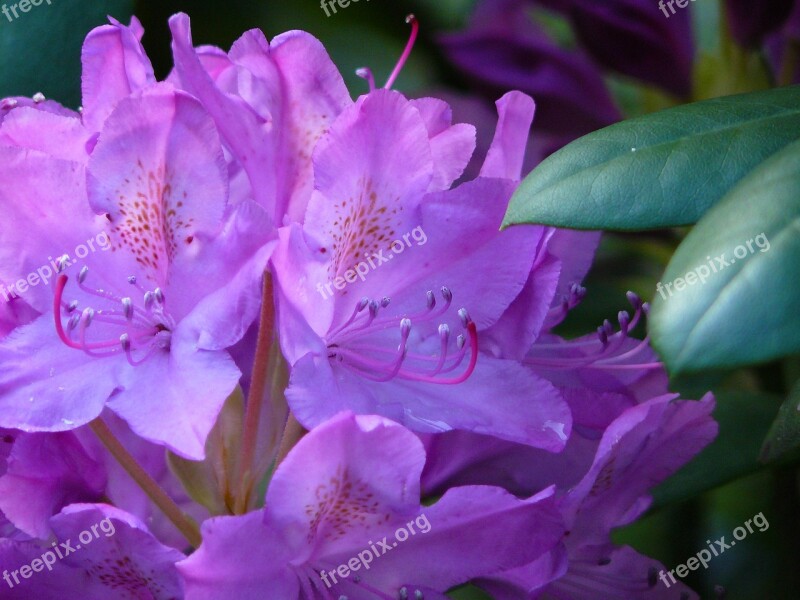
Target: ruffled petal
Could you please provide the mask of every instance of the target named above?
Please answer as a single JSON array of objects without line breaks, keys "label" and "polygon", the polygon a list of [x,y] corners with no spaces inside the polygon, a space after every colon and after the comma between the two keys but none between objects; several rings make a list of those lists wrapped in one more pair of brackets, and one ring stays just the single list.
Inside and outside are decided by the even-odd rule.
[{"label": "ruffled petal", "polygon": [[91,31],[84,42],[82,53],[83,72],[82,77],[83,121],[89,131],[96,132],[101,130],[105,121],[119,101],[136,91],[156,82],[152,66],[140,42],[143,32],[140,22],[134,16],[128,28],[112,18],[110,25],[101,26]]}]

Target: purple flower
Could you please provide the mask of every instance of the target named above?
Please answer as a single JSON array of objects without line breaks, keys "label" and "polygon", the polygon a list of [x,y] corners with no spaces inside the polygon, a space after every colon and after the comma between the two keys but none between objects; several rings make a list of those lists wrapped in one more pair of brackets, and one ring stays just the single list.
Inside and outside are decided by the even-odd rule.
[{"label": "purple flower", "polygon": [[522,94],[510,94],[498,103],[501,115],[495,139],[479,179],[446,191],[467,163],[472,150],[472,129],[450,124],[447,106],[431,99],[409,101],[396,92],[380,90],[361,97],[353,108],[345,110],[314,150],[315,188],[303,226],[284,227],[272,263],[278,285],[281,345],[292,370],[287,397],[297,420],[310,429],[342,410],[386,416],[422,432],[468,429],[555,450],[562,448],[570,429],[569,411],[553,387],[513,360],[498,359],[480,349],[482,332],[492,326],[522,290],[546,230],[540,227],[520,227],[501,233],[497,232],[508,200],[518,181],[534,104]]},{"label": "purple flower", "polygon": [[758,2],[743,0],[726,0],[726,12],[731,31],[736,40],[742,45],[748,47],[758,47],[767,35],[777,30],[786,22],[795,6],[795,0],[762,0]]},{"label": "purple flower", "polygon": [[[592,261],[600,234],[527,225],[499,231],[510,198],[522,177],[535,105],[527,94],[511,91],[498,100],[495,138],[480,142],[477,160],[475,127],[455,121],[449,104],[434,98],[410,99],[370,82],[370,92],[353,101],[319,40],[299,31],[267,40],[259,30],[246,32],[229,51],[193,46],[188,17],[180,13],[170,20],[176,69],[160,83],[142,47],[142,25],[112,22],[89,33],[83,48],[83,109],[76,113],[38,95],[0,101],[0,237],[0,598],[176,598],[444,598],[456,585],[478,584],[498,598],[667,596],[687,589],[659,587],[657,562],[611,542],[611,532],[639,518],[651,504],[650,490],[695,455],[715,434],[712,397],[686,402],[666,393],[667,377],[648,343],[628,336],[648,308],[631,293],[633,311],[603,324],[595,335],[566,341],[552,331],[586,294],[580,283]],[[542,96],[543,117],[553,121],[533,161],[570,137],[619,119],[596,63],[677,91],[688,47],[676,50],[673,36],[688,17],[655,22],[636,0],[615,2],[622,15],[582,0],[540,2],[568,16],[585,51],[565,52],[522,14],[528,0],[483,2],[472,30],[444,42],[463,69],[477,71],[486,90],[521,87]],[[247,514],[267,465],[277,453],[262,507]],[[287,407],[308,433],[297,440],[290,420],[279,453],[273,443],[286,419]],[[189,460],[203,459],[208,435],[230,397],[201,464],[164,460],[164,446]],[[411,40],[385,87],[389,89],[412,47],[419,26],[413,19]],[[662,78],[651,73],[655,58],[679,66]],[[202,543],[192,529],[209,514],[234,513],[204,520]],[[485,69],[475,51],[497,59]],[[281,396],[283,366],[288,367],[289,385]],[[257,389],[242,407],[240,390]],[[186,556],[182,534],[197,548]],[[647,50],[629,57],[632,41]]]},{"label": "purple flower", "polygon": [[[645,512],[651,501],[649,491],[687,462],[715,437],[718,427],[711,417],[715,402],[709,393],[700,401],[677,401],[675,395],[660,396],[626,410],[608,426],[597,446],[593,460],[581,479],[563,490],[560,505],[569,533],[564,539],[565,563],[562,550],[555,551],[551,557],[485,580],[480,584],[488,590],[504,589],[504,598],[565,597],[590,600],[618,595],[624,591],[626,597],[659,598],[677,598],[682,592],[691,593],[683,584],[658,581],[664,566],[625,547],[615,547],[610,540],[611,530],[631,523]],[[575,464],[583,464],[586,446],[572,441],[562,455],[551,455],[543,458],[576,475]]]},{"label": "purple flower", "polygon": [[[72,503],[86,503],[106,500],[148,524],[151,531],[164,543],[180,548],[186,543],[184,538],[150,500],[86,426],[69,432],[49,433],[21,433],[10,430],[0,430],[0,511],[18,531],[35,538],[46,538],[51,532],[50,518]],[[107,410],[103,417],[116,436],[136,460],[184,512],[199,520],[208,516],[206,510],[191,501],[165,463],[163,447],[147,442],[133,434],[121,419]]]},{"label": "purple flower", "polygon": [[620,114],[607,90],[600,71],[584,52],[563,50],[551,41],[545,32],[527,16],[527,3],[517,1],[509,2],[490,2],[478,5],[470,26],[466,31],[441,36],[441,44],[448,58],[477,84],[479,90],[494,99],[509,90],[518,90],[534,97],[537,103],[537,131],[556,136],[556,148],[570,140],[619,120]]},{"label": "purple flower", "polygon": [[50,534],[49,519],[64,507],[75,502],[100,501],[107,484],[106,474],[101,464],[94,460],[71,431],[53,434],[38,433],[32,434],[20,434],[13,443],[7,462],[7,468],[0,478],[0,511],[20,530],[33,538],[45,538]]},{"label": "purple flower", "polygon": [[589,0],[568,0],[563,2],[550,0],[546,3],[568,15],[580,42],[588,51],[594,60],[606,68],[660,87],[677,96],[684,98],[691,94],[694,47],[690,10],[677,8],[674,15],[670,10],[668,18],[659,10],[654,10],[653,0],[616,0],[600,3]]},{"label": "purple flower", "polygon": [[796,83],[800,82],[800,63],[793,58],[796,48],[800,43],[800,3],[795,3],[791,13],[782,28],[769,36],[766,40],[767,55],[775,73],[775,77],[782,84]]},{"label": "purple flower", "polygon": [[[537,130],[551,138],[551,152],[573,139],[619,120],[620,114],[605,84],[602,67],[659,87],[679,97],[686,97],[691,94],[693,49],[690,12],[684,9],[666,19],[650,0],[614,0],[602,3],[586,0],[484,0],[478,4],[469,26],[465,31],[446,34],[440,38],[441,47],[452,63],[467,76],[478,92],[494,98],[511,89],[519,90],[532,96],[538,104]],[[557,43],[531,16],[532,11],[541,7],[560,13],[571,23],[576,40],[569,46]]]},{"label": "purple flower", "polygon": [[321,43],[309,34],[299,31],[287,32],[268,42],[260,30],[249,30],[235,43],[227,55],[219,49],[205,47],[193,50],[188,16],[181,13],[170,18],[175,66],[171,80],[201,100],[216,124],[224,141],[246,176],[254,199],[266,209],[274,227],[283,224],[285,215],[294,222],[301,220],[312,191],[313,181],[310,157],[315,144],[338,115],[352,103],[343,80]]},{"label": "purple flower", "polygon": [[203,525],[204,544],[178,567],[185,580],[187,599],[263,598],[266,592],[277,598],[405,596],[412,598],[419,589],[425,598],[442,598],[445,591],[476,576],[536,559],[552,548],[563,533],[549,490],[523,501],[497,488],[481,486],[452,489],[430,507],[420,505],[419,476],[426,457],[422,445],[413,434],[386,419],[342,414],[306,435],[278,468],[267,491],[266,509],[240,517],[217,517]]},{"label": "purple flower", "polygon": [[2,598],[49,600],[106,600],[110,598],[146,598],[156,600],[179,600],[183,595],[175,563],[185,557],[182,553],[157,541],[142,522],[121,510],[102,504],[74,504],[49,520],[55,535],[50,541],[0,539],[0,569],[3,579],[0,584]]},{"label": "purple flower", "polygon": [[[60,431],[74,428],[96,418],[106,404],[144,438],[168,446],[187,457],[202,458],[205,438],[226,396],[233,390],[241,374],[225,350],[239,339],[257,314],[262,270],[268,258],[266,216],[252,201],[227,207],[229,185],[226,165],[215,124],[196,100],[166,84],[153,84],[121,99],[117,96],[149,81],[132,32],[114,24],[90,34],[85,47],[84,100],[88,107],[83,120],[23,106],[14,109],[4,118],[0,132],[3,178],[9,182],[0,193],[0,202],[7,216],[0,225],[5,243],[0,251],[0,281],[17,283],[5,290],[14,304],[21,298],[41,315],[31,323],[16,329],[0,343],[0,357],[5,367],[0,377],[0,425],[28,431]],[[102,87],[94,70],[109,65],[117,65],[131,81]],[[93,130],[108,110],[99,138]]]}]

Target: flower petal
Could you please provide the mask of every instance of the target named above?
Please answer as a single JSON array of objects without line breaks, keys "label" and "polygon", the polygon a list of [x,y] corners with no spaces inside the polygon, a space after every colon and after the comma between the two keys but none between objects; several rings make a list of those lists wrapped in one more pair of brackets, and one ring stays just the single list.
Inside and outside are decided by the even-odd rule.
[{"label": "flower petal", "polygon": [[125,359],[120,356],[99,361],[62,343],[56,335],[52,313],[41,316],[32,323],[16,330],[0,342],[0,362],[3,366],[0,376],[0,426],[20,429],[24,431],[61,431],[73,429],[90,421],[99,415],[106,400],[118,386],[119,374]]},{"label": "flower petal", "polygon": [[341,410],[351,410],[359,414],[379,414],[399,422],[415,431],[431,433],[457,429],[493,435],[500,438],[554,451],[563,449],[571,429],[571,416],[568,408],[555,388],[513,361],[495,359],[485,355],[479,357],[475,370],[465,382],[456,385],[438,384],[401,380],[378,382],[366,380],[339,366],[331,365],[327,357],[307,355],[294,366],[286,395],[293,413],[305,427],[314,427]]},{"label": "flower petal", "polygon": [[227,352],[200,350],[191,339],[187,340],[180,329],[173,334],[170,353],[157,352],[141,365],[126,369],[123,374],[120,390],[108,401],[108,406],[128,423],[136,434],[152,442],[166,446],[178,454],[191,460],[203,460],[206,437],[214,424],[224,402],[238,383],[241,373]]},{"label": "flower petal", "polygon": [[227,173],[218,136],[213,122],[196,100],[164,84],[147,93],[121,101],[107,121],[100,139],[90,158],[87,185],[90,203],[97,212],[106,213],[111,223],[111,242],[129,268],[123,276],[138,275],[158,286],[165,287],[171,263],[180,255],[193,252],[192,243],[195,234],[216,232],[220,226],[227,199]]},{"label": "flower petal", "polygon": [[136,91],[154,83],[155,78],[151,64],[140,42],[143,32],[140,22],[133,16],[130,27],[125,26],[111,18],[111,24],[98,27],[91,31],[84,42],[82,53],[83,73],[82,77],[83,113],[84,124],[92,132],[100,131],[104,123],[118,102]]}]

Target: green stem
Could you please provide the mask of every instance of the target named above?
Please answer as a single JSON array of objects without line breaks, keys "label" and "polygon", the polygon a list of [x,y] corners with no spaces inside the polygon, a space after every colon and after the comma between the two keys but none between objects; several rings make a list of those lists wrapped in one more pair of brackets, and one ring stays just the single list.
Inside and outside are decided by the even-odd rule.
[{"label": "green stem", "polygon": [[170,520],[185,537],[194,549],[199,547],[202,541],[198,526],[178,507],[173,500],[158,484],[126,449],[116,437],[106,423],[99,417],[88,424],[91,429],[112,455],[155,504]]},{"label": "green stem", "polygon": [[247,511],[254,482],[253,475],[253,460],[255,455],[262,408],[266,392],[269,369],[270,350],[274,333],[274,312],[272,279],[269,272],[265,272],[263,280],[262,302],[256,350],[246,408],[242,445],[242,453],[239,468],[238,494],[236,495],[235,514],[241,514]]},{"label": "green stem", "polygon": [[292,413],[290,413],[284,431],[280,447],[276,461],[276,469],[300,439],[305,435],[306,431],[300,424]]}]

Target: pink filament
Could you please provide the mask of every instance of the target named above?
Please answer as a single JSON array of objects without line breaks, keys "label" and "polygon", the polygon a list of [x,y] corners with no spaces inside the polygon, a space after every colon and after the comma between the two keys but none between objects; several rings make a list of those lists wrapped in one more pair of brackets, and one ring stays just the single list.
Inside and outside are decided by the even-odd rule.
[{"label": "pink filament", "polygon": [[410,36],[406,46],[399,60],[384,86],[384,89],[390,89],[394,83],[411,53],[417,37],[419,29],[419,25],[418,21],[414,15],[411,14],[406,17],[406,22],[411,24],[412,28]]}]

